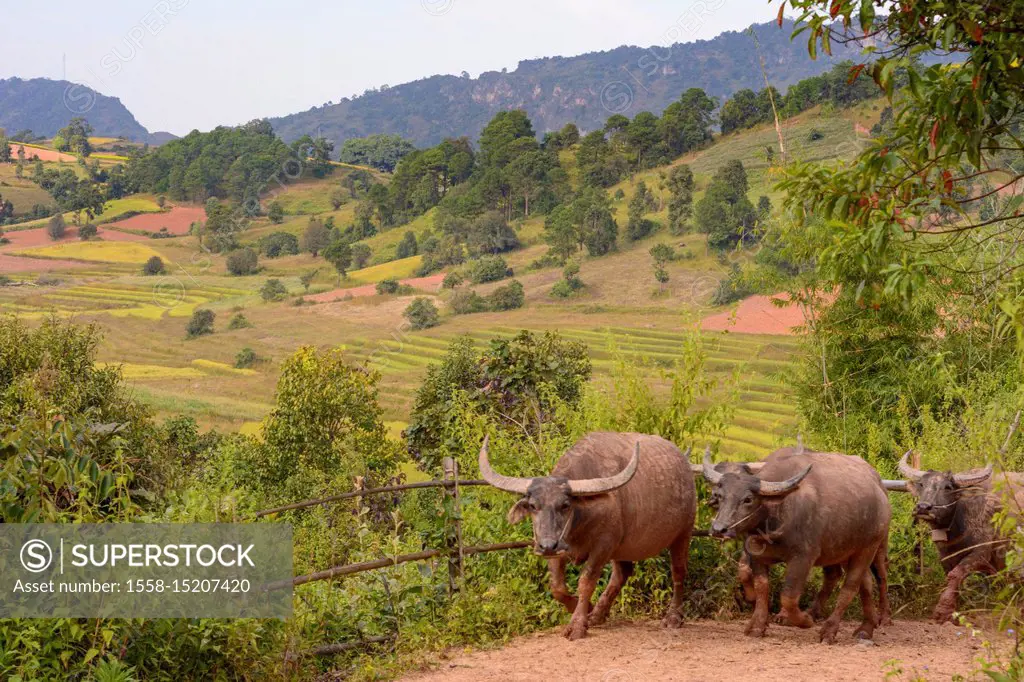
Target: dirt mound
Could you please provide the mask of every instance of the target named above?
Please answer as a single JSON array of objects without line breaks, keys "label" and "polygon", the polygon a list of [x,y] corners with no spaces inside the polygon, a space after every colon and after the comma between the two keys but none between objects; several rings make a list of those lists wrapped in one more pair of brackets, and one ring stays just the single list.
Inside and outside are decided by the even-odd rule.
[{"label": "dirt mound", "polygon": [[736,309],[715,314],[701,320],[701,328],[708,331],[725,331],[754,334],[792,335],[796,332],[792,329],[806,323],[801,310],[797,305],[789,304],[783,307],[779,307],[772,303],[773,299],[788,301],[787,294],[778,294],[771,296],[755,295],[741,301]]},{"label": "dirt mound", "polygon": [[[376,294],[376,284],[340,289],[305,297],[307,301],[322,303],[344,300],[350,298],[372,296]],[[426,277],[404,279],[399,282],[417,289],[434,292],[439,289],[444,278],[444,273],[440,273]]]},{"label": "dirt mound", "polygon": [[63,153],[48,149],[42,149],[35,147],[25,146],[18,143],[12,143],[10,146],[12,158],[17,160],[19,147],[24,149],[26,162],[31,161],[34,156],[45,162],[76,162],[77,158],[72,155]]},{"label": "dirt mound", "polygon": [[614,623],[591,630],[586,639],[571,643],[555,632],[520,638],[501,649],[467,654],[458,653],[440,662],[436,670],[406,677],[417,682],[553,681],[597,680],[603,682],[756,680],[760,682],[796,682],[806,680],[884,680],[889,672],[902,671],[898,679],[950,680],[956,674],[968,675],[978,667],[972,659],[983,653],[981,639],[973,637],[965,628],[904,620],[875,633],[874,643],[859,643],[850,637],[855,624],[845,621],[837,645],[818,644],[817,631],[771,626],[765,638],[751,639],[743,634],[744,623],[704,621],[685,625],[681,630],[667,630],[654,623]]},{"label": "dirt mound", "polygon": [[131,230],[158,233],[162,227],[166,227],[169,233],[178,236],[187,235],[193,222],[205,219],[205,212],[202,207],[190,206],[174,206],[168,211],[160,213],[152,213],[140,214],[126,219],[108,223],[104,226],[118,230]]}]

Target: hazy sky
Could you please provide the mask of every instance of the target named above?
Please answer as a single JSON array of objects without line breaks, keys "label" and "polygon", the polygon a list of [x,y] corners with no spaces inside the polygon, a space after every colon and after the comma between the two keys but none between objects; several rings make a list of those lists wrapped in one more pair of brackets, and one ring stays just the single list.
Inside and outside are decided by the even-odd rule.
[{"label": "hazy sky", "polygon": [[298,0],[103,0],[88,3],[77,0],[48,0],[44,2],[5,2],[2,11],[3,37],[0,41],[0,76],[62,78],[65,54],[67,78],[119,98],[150,131],[168,130],[176,134],[300,111],[384,84],[394,85],[440,73],[455,74],[514,68],[520,59],[559,55],[567,56],[629,44],[644,46],[705,39],[775,17],[778,0],[639,0],[371,0],[362,2]]}]

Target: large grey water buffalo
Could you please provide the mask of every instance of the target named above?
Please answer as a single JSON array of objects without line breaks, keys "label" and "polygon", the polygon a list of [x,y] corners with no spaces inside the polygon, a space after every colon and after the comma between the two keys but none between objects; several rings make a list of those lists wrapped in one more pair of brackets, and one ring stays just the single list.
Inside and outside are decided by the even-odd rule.
[{"label": "large grey water buffalo", "polygon": [[879,571],[880,602],[883,614],[888,615],[884,561],[891,511],[879,474],[860,458],[834,453],[807,452],[802,446],[774,451],[756,472],[746,467],[729,467],[723,472],[715,469],[709,449],[705,452],[703,474],[713,488],[710,503],[717,511],[710,533],[719,538],[742,537],[756,606],[746,630],[748,635],[763,636],[768,626],[768,568],[779,561],[788,565],[781,598],[782,614],[791,626],[812,627],[815,618],[799,609],[799,601],[812,566],[825,567],[825,584],[815,603],[819,610],[845,569],[846,576],[833,611],[821,627],[820,641],[834,643],[843,613],[859,590],[864,617],[854,636],[870,638],[880,620],[873,598],[869,570],[873,563]]},{"label": "large grey water buffalo", "polygon": [[[482,477],[494,487],[524,496],[509,510],[508,519],[513,525],[528,517],[532,519],[535,552],[548,559],[552,594],[573,615],[564,633],[571,641],[584,637],[589,626],[604,623],[619,591],[633,572],[634,562],[655,556],[668,547],[670,552],[674,594],[663,624],[678,628],[682,623],[681,609],[689,548],[696,512],[696,494],[693,474],[686,455],[670,442],[657,436],[632,433],[594,432],[581,438],[560,458],[550,475],[536,478],[513,478],[496,473],[489,464],[486,438],[478,457]],[[565,568],[568,561],[585,564],[578,582],[578,597],[570,595],[566,585]],[[590,601],[605,565],[612,561],[612,577],[592,612]]]},{"label": "large grey water buffalo", "polygon": [[[910,450],[899,461],[899,471],[909,482],[909,489],[916,499],[914,517],[932,528],[931,536],[937,547],[942,565],[947,577],[946,585],[933,612],[933,619],[941,623],[949,620],[957,607],[960,585],[973,572],[992,574],[1004,568],[1006,544],[998,539],[992,516],[1003,506],[1000,495],[993,491],[992,480],[993,469],[992,464],[979,471],[959,473],[920,470],[909,465]],[[1024,477],[1018,474],[1000,474],[1006,481],[1006,493],[1012,498],[1015,511],[1024,509]]]}]

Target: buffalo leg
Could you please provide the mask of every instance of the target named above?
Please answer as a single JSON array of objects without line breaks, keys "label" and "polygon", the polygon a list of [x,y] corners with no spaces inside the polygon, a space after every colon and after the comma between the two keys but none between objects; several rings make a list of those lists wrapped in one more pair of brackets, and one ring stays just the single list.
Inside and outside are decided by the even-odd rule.
[{"label": "buffalo leg", "polygon": [[754,588],[753,573],[750,558],[748,554],[744,552],[739,561],[738,570],[738,579],[741,585],[745,601],[749,603],[754,603],[756,599]]},{"label": "buffalo leg", "polygon": [[592,555],[581,572],[578,584],[577,604],[570,621],[564,632],[564,636],[573,641],[583,638],[586,634],[591,600],[604,567],[607,562],[606,555],[597,561]]},{"label": "buffalo leg", "polygon": [[809,614],[813,620],[817,621],[823,618],[827,604],[837,584],[841,578],[843,573],[842,566],[838,565],[823,567],[823,580],[821,588],[815,598],[809,611]]},{"label": "buffalo leg", "polygon": [[938,623],[943,623],[950,620],[957,606],[959,590],[962,583],[970,573],[982,570],[986,563],[983,557],[970,554],[947,574],[947,582],[933,613],[933,620]]},{"label": "buffalo leg", "polygon": [[687,532],[673,543],[670,547],[671,568],[673,584],[673,597],[663,621],[664,627],[677,628],[681,627],[683,622],[682,607],[688,569],[689,549],[691,534]]},{"label": "buffalo leg", "polygon": [[790,561],[786,568],[785,581],[781,596],[781,611],[790,625],[803,628],[808,628],[812,626],[814,621],[810,615],[800,609],[799,601],[805,587],[813,562],[810,558],[799,557]]},{"label": "buffalo leg", "polygon": [[892,624],[891,608],[888,595],[888,586],[887,573],[888,569],[887,540],[884,540],[882,545],[876,554],[872,567],[874,573],[878,584],[879,596],[878,600],[879,604],[879,612],[878,625],[884,627]]},{"label": "buffalo leg", "polygon": [[860,589],[866,573],[878,549],[878,543],[866,549],[862,550],[851,559],[847,565],[845,579],[837,599],[835,607],[832,613],[822,626],[820,633],[820,641],[830,644],[834,643],[842,617],[855,595]]},{"label": "buffalo leg", "polygon": [[769,613],[769,587],[768,564],[756,560],[751,562],[751,567],[753,574],[753,588],[755,596],[755,605],[752,617],[745,629],[745,635],[760,637],[764,635],[768,625]]},{"label": "buffalo leg", "polygon": [[600,625],[606,622],[612,606],[622,587],[632,574],[634,570],[634,564],[630,562],[614,561],[612,565],[612,572],[610,581],[595,606],[588,619],[588,627]]},{"label": "buffalo leg", "polygon": [[550,586],[553,597],[563,605],[571,615],[576,609],[578,601],[576,597],[571,595],[566,584],[565,574],[565,570],[567,559],[563,557],[549,559]]},{"label": "buffalo leg", "polygon": [[868,571],[865,571],[862,580],[859,594],[863,612],[863,619],[861,624],[853,633],[853,638],[871,640],[872,639],[874,630],[878,623],[878,612],[875,605],[872,587],[872,581]]}]

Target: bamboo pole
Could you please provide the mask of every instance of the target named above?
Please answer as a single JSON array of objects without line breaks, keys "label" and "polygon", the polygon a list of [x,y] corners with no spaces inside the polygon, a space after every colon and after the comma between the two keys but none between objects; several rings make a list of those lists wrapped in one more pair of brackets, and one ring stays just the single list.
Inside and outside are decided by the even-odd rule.
[{"label": "bamboo pole", "polygon": [[[325,504],[363,496],[408,490],[441,487],[450,487],[457,485],[452,481],[426,481],[413,483],[357,490],[323,498],[311,499],[260,511],[255,514],[255,518],[260,518],[271,514]],[[488,485],[484,480],[462,480],[457,483],[462,486],[477,486]]]}]

